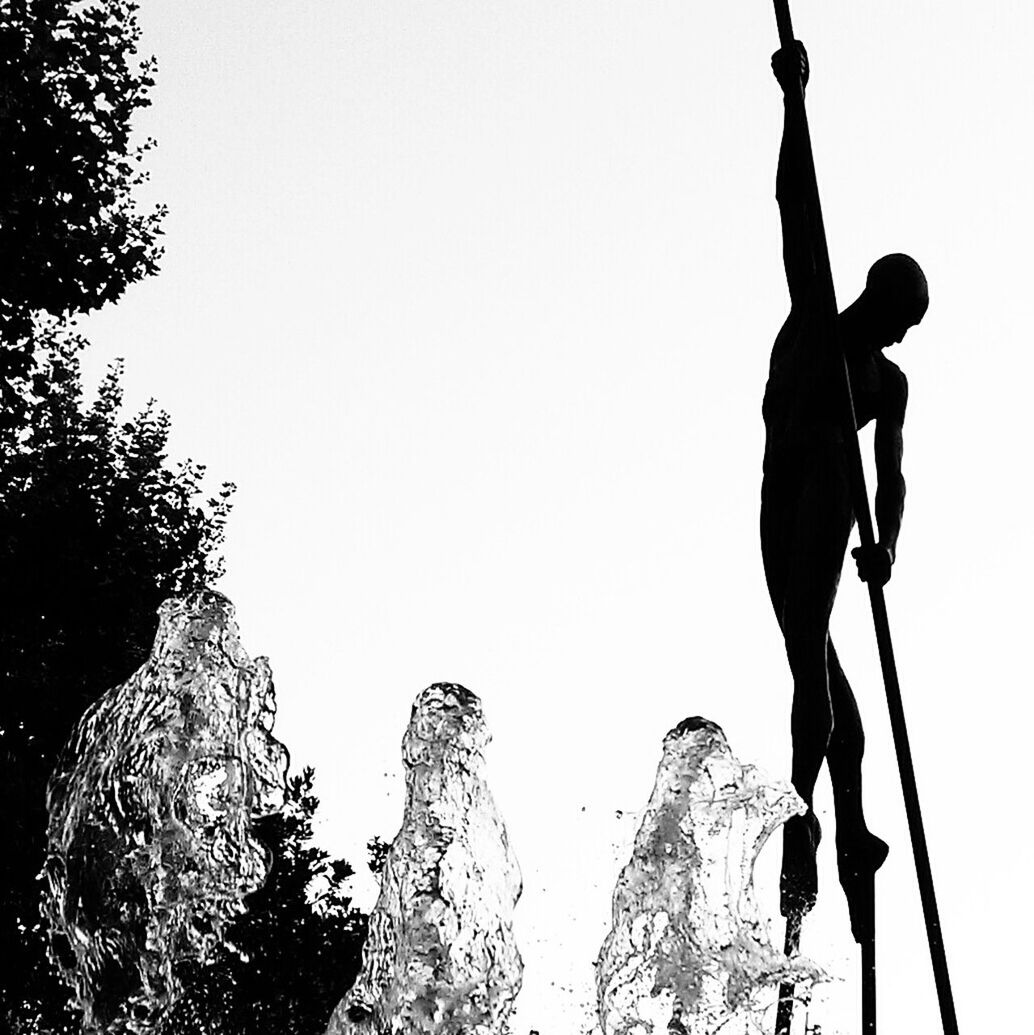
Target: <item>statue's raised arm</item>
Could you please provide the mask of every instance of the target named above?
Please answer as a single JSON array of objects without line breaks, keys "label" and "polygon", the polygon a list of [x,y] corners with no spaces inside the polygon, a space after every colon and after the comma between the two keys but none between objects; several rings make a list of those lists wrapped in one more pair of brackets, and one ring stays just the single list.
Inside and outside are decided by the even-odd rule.
[{"label": "statue's raised arm", "polygon": [[802,43],[796,40],[793,50],[780,49],[772,56],[772,70],[784,93],[784,126],[777,173],[776,194],[781,216],[784,263],[792,306],[797,307],[810,304],[816,289],[817,266],[814,248],[814,213],[806,174],[807,143],[803,106],[797,102],[796,94],[804,90],[808,82],[810,70],[807,53]]}]

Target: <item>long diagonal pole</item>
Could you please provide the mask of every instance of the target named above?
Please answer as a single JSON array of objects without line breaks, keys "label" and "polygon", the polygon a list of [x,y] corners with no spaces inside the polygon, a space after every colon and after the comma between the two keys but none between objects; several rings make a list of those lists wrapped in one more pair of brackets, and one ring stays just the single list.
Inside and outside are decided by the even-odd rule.
[{"label": "long diagonal pole", "polygon": [[[907,819],[913,851],[943,1030],[946,1035],[958,1035],[958,1027],[912,759],[882,587],[870,579],[868,587]],[[824,325],[835,340],[837,308],[805,108],[803,84],[798,81],[798,90],[789,92],[789,103],[799,105],[805,154],[801,156],[807,190],[814,208],[813,241]],[[842,352],[845,395],[845,419],[849,420],[844,439],[848,455],[854,509],[863,550],[872,547],[875,540],[856,428],[855,414],[846,357]],[[794,48],[794,38],[788,0],[773,0],[782,48]],[[863,1004],[874,1000],[874,985],[863,996]],[[872,956],[872,945],[862,954]],[[875,1029],[874,1015],[868,1025]]]}]

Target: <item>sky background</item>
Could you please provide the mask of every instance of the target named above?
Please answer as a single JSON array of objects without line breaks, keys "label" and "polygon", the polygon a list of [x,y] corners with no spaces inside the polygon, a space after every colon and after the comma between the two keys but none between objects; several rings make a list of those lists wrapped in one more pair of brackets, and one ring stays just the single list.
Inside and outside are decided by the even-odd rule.
[{"label": "sky background", "polygon": [[[525,875],[517,929],[526,967],[514,1032],[565,1035],[591,1026],[593,961],[608,927],[610,893],[652,785],[663,733],[689,714],[720,722],[739,757],[788,776],[791,681],[763,579],[757,527],[763,432],[760,409],[771,342],[788,309],[773,184],[783,106],[768,63],[777,41],[771,4],[582,0],[307,0],[148,0],[142,49],[159,57],[158,83],[140,131],[158,138],[145,197],[169,204],[162,273],[81,325],[93,342],[86,373],[94,384],[113,357],[125,356],[128,408],[154,397],[173,415],[172,456],[206,462],[213,483],[237,482],[222,588],[236,604],[246,649],[271,658],[279,701],[277,731],[298,764],[316,766],[321,843],[362,869],[367,839],[395,835],[404,799],[399,744],[414,696],[432,681],[458,681],[481,696],[492,733],[488,777]],[[1027,3],[797,1],[793,21],[812,58],[809,110],[838,300],[849,303],[878,255],[906,250],[922,263],[930,282],[930,313],[892,353],[912,387],[905,436],[906,515],[888,604],[962,1030],[1014,1031],[1029,980],[1030,532],[1030,354],[1032,10]],[[880,1027],[885,1035],[938,1030],[936,1002],[865,590],[847,570],[831,627],[867,726],[866,788],[869,823],[893,848],[879,879]],[[805,930],[803,949],[846,980],[824,992],[811,1015],[827,1035],[858,1032],[856,955],[836,877],[828,780],[820,782],[822,900]],[[758,864],[765,905],[776,916],[777,837]]]}]

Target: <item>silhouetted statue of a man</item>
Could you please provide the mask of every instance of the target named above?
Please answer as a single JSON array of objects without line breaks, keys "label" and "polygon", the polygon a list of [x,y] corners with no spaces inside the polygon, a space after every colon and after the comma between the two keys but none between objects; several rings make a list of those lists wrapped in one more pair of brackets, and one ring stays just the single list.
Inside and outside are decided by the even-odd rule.
[{"label": "silhouetted statue of a man", "polygon": [[885,583],[890,577],[903,511],[905,488],[901,470],[903,425],[907,394],[906,377],[883,353],[921,320],[928,306],[927,282],[917,262],[902,254],[887,255],[871,266],[863,294],[837,317],[835,332],[822,321],[812,223],[814,215],[804,173],[804,137],[799,105],[787,101],[786,94],[808,79],[808,61],[800,43],[794,52],[778,51],[772,67],[784,91],[785,117],[777,180],[785,267],[792,308],[774,343],[763,407],[766,435],[761,511],[761,541],[767,585],[783,636],[793,678],[792,733],[792,783],[809,808],[807,813],[785,825],[780,909],[784,916],[802,915],[814,905],[817,889],[815,854],[821,832],[812,808],[814,789],[824,759],[828,763],[834,795],[838,864],[856,935],[864,921],[856,905],[861,881],[883,863],[888,847],[867,829],[862,810],[861,772],[864,738],[857,706],[827,630],[854,517],[845,436],[849,432],[840,347],[847,359],[858,429],[875,420],[875,457],[878,480],[875,508],[880,542],[869,551],[853,550],[861,579]]}]

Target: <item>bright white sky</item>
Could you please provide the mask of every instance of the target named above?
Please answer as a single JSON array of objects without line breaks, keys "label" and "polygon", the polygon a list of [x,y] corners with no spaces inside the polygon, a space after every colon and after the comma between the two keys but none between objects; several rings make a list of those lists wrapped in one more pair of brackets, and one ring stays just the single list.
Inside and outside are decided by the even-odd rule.
[{"label": "bright white sky", "polygon": [[[414,695],[434,680],[459,681],[482,696],[492,731],[489,778],[525,874],[519,933],[527,971],[514,1031],[562,1035],[589,1027],[593,961],[608,925],[610,892],[636,818],[651,788],[663,733],[688,714],[718,720],[738,755],[787,776],[791,681],[764,586],[757,532],[762,396],[771,341],[787,310],[773,188],[782,106],[768,63],[777,40],[771,4],[591,0],[307,0],[151,0],[144,8],[144,48],[160,58],[159,82],[142,128],[159,139],[150,194],[170,204],[163,273],[84,325],[94,342],[89,377],[124,355],[130,405],[154,395],[174,418],[173,451],[240,485],[228,532],[226,592],[236,604],[246,648],[271,658],[279,693],[278,733],[298,763],[317,767],[324,844],[362,868],[369,836],[393,837],[402,811],[399,743]],[[1027,435],[1031,373],[1031,7],[1025,3],[797,1],[793,18],[813,57],[809,107],[838,296],[851,302],[876,256],[899,249],[916,255],[932,285],[929,316],[892,354],[911,378],[905,461],[909,494],[898,564],[888,598],[962,1030],[1013,1031],[1029,976],[1030,537]],[[845,573],[833,631],[870,731],[866,773],[869,822],[893,847],[878,884],[883,1035],[938,1030],[936,1003],[865,594]],[[823,778],[822,902],[805,931],[804,949],[844,978],[812,1013],[827,1035],[858,1032],[855,954],[835,873],[828,785]],[[763,854],[760,878],[774,916],[778,846]]]}]

